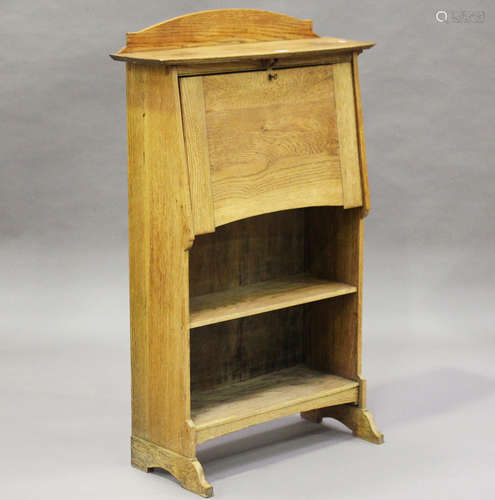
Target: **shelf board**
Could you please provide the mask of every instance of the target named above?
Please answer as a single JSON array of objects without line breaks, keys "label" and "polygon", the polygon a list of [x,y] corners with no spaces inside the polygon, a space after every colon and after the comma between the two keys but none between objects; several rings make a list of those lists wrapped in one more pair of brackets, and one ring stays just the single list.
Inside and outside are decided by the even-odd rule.
[{"label": "shelf board", "polygon": [[191,414],[196,432],[197,443],[256,424],[303,411],[340,404],[358,402],[358,382],[337,376],[312,370],[303,365],[296,366],[240,382],[222,386],[208,391],[193,391],[191,398]]},{"label": "shelf board", "polygon": [[319,279],[307,274],[299,274],[280,279],[265,281],[210,294],[190,298],[190,328],[194,328],[293,306],[326,299],[356,292],[356,287],[348,284]]}]

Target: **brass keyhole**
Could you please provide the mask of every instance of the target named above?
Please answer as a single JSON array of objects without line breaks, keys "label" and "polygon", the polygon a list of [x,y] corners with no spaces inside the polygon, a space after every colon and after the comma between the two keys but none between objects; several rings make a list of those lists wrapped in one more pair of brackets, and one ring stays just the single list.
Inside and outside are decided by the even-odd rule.
[{"label": "brass keyhole", "polygon": [[279,79],[278,78],[278,77],[277,73],[269,73],[268,76],[268,80],[270,81]]}]

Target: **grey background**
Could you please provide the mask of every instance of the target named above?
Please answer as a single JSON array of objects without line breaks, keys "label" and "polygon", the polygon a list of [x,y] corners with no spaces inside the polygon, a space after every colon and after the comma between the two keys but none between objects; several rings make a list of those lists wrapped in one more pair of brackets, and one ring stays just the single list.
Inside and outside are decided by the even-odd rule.
[{"label": "grey background", "polygon": [[[492,417],[495,406],[494,331],[492,317],[494,298],[494,99],[495,77],[493,58],[495,32],[493,2],[483,1],[255,1],[50,1],[18,0],[1,3],[0,10],[0,305],[0,430],[0,490],[4,499],[155,498],[194,498],[174,484],[168,473],[147,475],[129,467],[128,442],[130,431],[129,384],[126,151],[124,65],[110,60],[107,54],[123,46],[125,31],[135,31],[168,18],[197,10],[231,7],[263,8],[313,20],[316,33],[378,42],[359,58],[373,210],[366,221],[364,329],[364,374],[369,380],[368,402],[387,441],[381,448],[350,437],[337,422],[316,426],[293,416],[204,444],[198,452],[218,498],[378,498],[479,498],[493,491],[491,477],[495,460]],[[485,10],[487,19],[481,24],[435,23],[434,14],[437,9]]]}]

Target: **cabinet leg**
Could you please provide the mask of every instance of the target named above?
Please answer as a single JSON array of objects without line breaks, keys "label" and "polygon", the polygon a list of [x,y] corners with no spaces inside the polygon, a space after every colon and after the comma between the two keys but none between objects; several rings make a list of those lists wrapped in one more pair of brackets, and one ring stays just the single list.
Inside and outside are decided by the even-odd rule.
[{"label": "cabinet leg", "polygon": [[181,455],[140,438],[131,437],[131,464],[135,467],[146,472],[150,472],[155,468],[160,468],[168,471],[179,481],[182,487],[204,497],[211,497],[213,494],[213,488],[206,480],[202,466],[196,458],[191,458]]},{"label": "cabinet leg", "polygon": [[324,408],[318,410],[323,417],[330,417],[340,421],[352,431],[354,436],[361,438],[376,444],[381,444],[385,441],[383,435],[377,428],[373,415],[366,409],[350,404],[347,404]]}]

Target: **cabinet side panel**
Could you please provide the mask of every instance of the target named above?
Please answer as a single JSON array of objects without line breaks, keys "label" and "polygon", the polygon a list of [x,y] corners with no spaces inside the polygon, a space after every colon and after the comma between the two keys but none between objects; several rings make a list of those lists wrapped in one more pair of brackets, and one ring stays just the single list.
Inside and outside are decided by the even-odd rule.
[{"label": "cabinet side panel", "polygon": [[359,157],[354,90],[352,67],[351,63],[347,62],[333,65],[333,77],[335,89],[335,99],[339,141],[340,157],[340,163],[342,179],[343,193],[343,204],[345,208],[350,208],[357,207],[362,205],[362,196],[361,177]]},{"label": "cabinet side panel", "polygon": [[190,417],[188,299],[188,249],[191,245],[193,236],[180,110],[177,73],[174,68],[128,64],[127,72],[129,174],[130,301],[131,317],[132,387],[133,435],[147,440],[183,455],[194,456],[194,447],[187,422]]},{"label": "cabinet side panel", "polygon": [[362,112],[362,105],[358,66],[358,53],[353,53],[352,59],[353,77],[354,91],[356,112],[357,130],[358,136],[359,154],[361,173],[361,178],[363,197],[363,209],[364,215],[367,215],[371,207],[370,198],[366,154],[363,119]]},{"label": "cabinet side panel", "polygon": [[315,207],[306,210],[306,266],[311,272],[320,277],[348,283],[357,287],[357,293],[311,304],[306,307],[306,354],[308,363],[312,368],[331,372],[341,376],[358,380],[361,372],[361,297],[363,241],[363,223],[358,209],[348,210],[327,207],[323,208]]},{"label": "cabinet side panel", "polygon": [[147,207],[146,193],[149,189],[149,183],[144,166],[144,94],[145,76],[143,71],[137,71],[136,65],[127,62],[127,116],[128,138],[128,187],[129,247],[131,351],[132,383],[131,387],[132,399],[132,420],[133,434],[147,438],[149,408],[149,401],[146,395],[148,391],[148,381],[146,375],[146,369],[149,364],[148,349],[148,318],[146,314],[146,303],[149,292],[149,253],[145,248],[143,242],[150,240],[150,213]]}]

